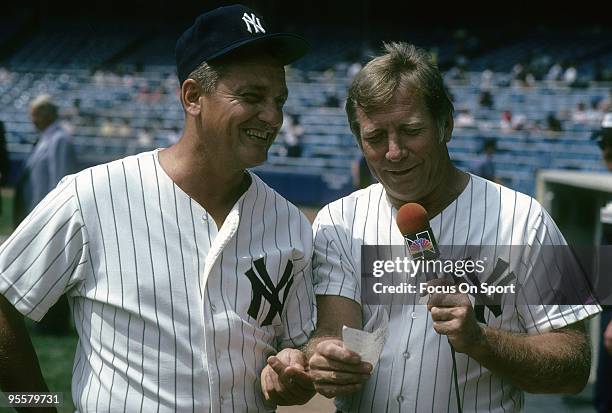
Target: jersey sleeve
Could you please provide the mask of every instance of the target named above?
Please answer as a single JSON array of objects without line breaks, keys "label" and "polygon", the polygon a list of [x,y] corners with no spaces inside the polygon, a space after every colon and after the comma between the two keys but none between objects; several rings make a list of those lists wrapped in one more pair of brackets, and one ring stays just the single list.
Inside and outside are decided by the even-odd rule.
[{"label": "jersey sleeve", "polygon": [[40,320],[61,295],[77,285],[84,277],[84,269],[88,252],[87,236],[75,191],[75,177],[69,177],[60,182],[57,188],[50,192],[13,233],[0,249],[0,293],[22,314],[36,321]]},{"label": "jersey sleeve", "polygon": [[310,225],[308,221],[304,216],[300,214],[300,220],[302,239],[303,251],[300,252],[298,257],[294,257],[293,282],[285,299],[284,304],[282,317],[283,323],[283,332],[279,341],[280,348],[291,347],[296,348],[306,343],[316,326],[316,304],[314,298],[312,271],[312,238]]},{"label": "jersey sleeve", "polygon": [[336,212],[332,203],[322,209],[317,216],[313,224],[314,247],[313,260],[313,275],[316,295],[335,295],[348,298],[361,304],[361,280],[358,263],[354,262],[350,245],[350,235],[343,221],[341,211]]},{"label": "jersey sleeve", "polygon": [[560,231],[548,213],[541,206],[526,236],[526,245],[523,263],[525,270],[523,285],[524,294],[519,296],[519,304],[517,308],[525,330],[530,334],[540,333],[564,327],[590,317],[600,312],[601,308],[592,297],[591,285],[574,255]]}]

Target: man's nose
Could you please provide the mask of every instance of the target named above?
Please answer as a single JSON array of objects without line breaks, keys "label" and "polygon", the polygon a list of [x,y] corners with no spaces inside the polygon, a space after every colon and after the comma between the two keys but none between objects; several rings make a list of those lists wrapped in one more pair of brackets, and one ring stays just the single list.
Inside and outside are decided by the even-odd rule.
[{"label": "man's nose", "polygon": [[388,140],[388,147],[387,152],[385,156],[388,161],[395,162],[400,161],[404,155],[401,141],[396,137],[390,136]]},{"label": "man's nose", "polygon": [[275,128],[280,128],[282,124],[283,118],[282,108],[278,106],[275,102],[263,104],[261,109],[257,117],[262,121]]}]

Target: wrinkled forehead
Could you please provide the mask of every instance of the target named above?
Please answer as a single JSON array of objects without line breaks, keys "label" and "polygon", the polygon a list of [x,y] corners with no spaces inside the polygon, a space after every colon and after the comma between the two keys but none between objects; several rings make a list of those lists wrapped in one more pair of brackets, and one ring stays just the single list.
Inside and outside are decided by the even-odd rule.
[{"label": "wrinkled forehead", "polygon": [[418,89],[410,87],[405,87],[405,85],[400,85],[391,95],[383,94],[379,95],[375,93],[359,101],[357,107],[361,109],[364,113],[373,114],[387,112],[391,110],[426,108],[425,101],[423,96]]},{"label": "wrinkled forehead", "polygon": [[266,88],[287,90],[286,83],[284,66],[279,60],[271,56],[265,56],[258,57],[253,57],[246,59],[236,60],[224,65],[224,69],[221,76],[221,81],[230,82],[236,86],[249,86],[261,88]]},{"label": "wrinkled forehead", "polygon": [[430,114],[420,93],[415,91],[405,92],[397,91],[392,98],[386,102],[377,102],[371,105],[365,106],[357,105],[357,116],[362,119],[379,120],[391,120],[416,121],[423,121],[430,118]]}]

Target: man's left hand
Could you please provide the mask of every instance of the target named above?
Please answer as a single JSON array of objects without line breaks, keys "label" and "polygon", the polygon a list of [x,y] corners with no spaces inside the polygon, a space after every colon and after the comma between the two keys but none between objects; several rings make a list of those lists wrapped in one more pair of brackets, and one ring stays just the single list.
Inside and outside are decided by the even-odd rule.
[{"label": "man's left hand", "polygon": [[[460,293],[454,293],[450,294],[431,294],[427,305],[432,317],[434,330],[439,334],[446,335],[449,342],[457,352],[465,353],[476,348],[483,338],[483,331],[476,319],[472,305],[467,295]],[[451,285],[446,279],[436,279],[429,282],[430,285]]]},{"label": "man's left hand", "polygon": [[305,356],[300,350],[285,348],[275,356],[270,356],[267,361],[268,365],[262,370],[261,377],[262,390],[266,400],[279,405],[301,405],[306,403],[314,396],[315,392],[314,386],[310,377],[306,371],[307,367],[307,361]]}]

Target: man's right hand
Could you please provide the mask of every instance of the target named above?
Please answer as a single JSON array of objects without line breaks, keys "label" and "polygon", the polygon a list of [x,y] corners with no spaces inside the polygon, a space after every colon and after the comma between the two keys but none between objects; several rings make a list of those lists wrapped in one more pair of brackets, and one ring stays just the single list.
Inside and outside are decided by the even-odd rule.
[{"label": "man's right hand", "polygon": [[369,379],[373,368],[371,364],[366,362],[362,362],[360,355],[344,347],[343,342],[337,339],[323,340],[317,344],[315,352],[309,360],[310,374],[315,386],[316,391],[328,398],[332,398],[336,396],[347,395],[355,392],[361,389],[363,383]]}]

